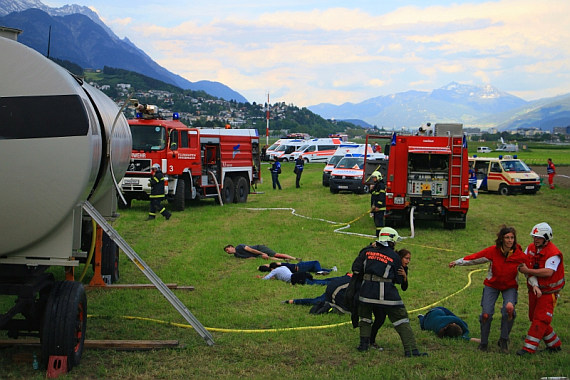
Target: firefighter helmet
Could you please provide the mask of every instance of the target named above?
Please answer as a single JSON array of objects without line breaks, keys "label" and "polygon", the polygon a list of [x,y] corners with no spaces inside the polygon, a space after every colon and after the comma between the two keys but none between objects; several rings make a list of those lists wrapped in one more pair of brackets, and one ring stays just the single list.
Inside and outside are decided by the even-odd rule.
[{"label": "firefighter helmet", "polygon": [[371,177],[375,177],[379,180],[383,179],[382,178],[382,174],[378,171],[374,171],[371,175]]},{"label": "firefighter helmet", "polygon": [[552,229],[551,228],[547,223],[543,222],[534,226],[531,231],[530,235],[534,237],[534,236],[543,238],[547,241],[551,240],[553,237]]},{"label": "firefighter helmet", "polygon": [[152,169],[155,170],[159,170],[161,169],[159,164],[156,163],[152,165]]},{"label": "firefighter helmet", "polygon": [[377,242],[378,241],[383,241],[394,242],[394,243],[401,240],[401,239],[398,233],[395,229],[389,227],[385,227],[380,230],[379,238],[378,236]]}]

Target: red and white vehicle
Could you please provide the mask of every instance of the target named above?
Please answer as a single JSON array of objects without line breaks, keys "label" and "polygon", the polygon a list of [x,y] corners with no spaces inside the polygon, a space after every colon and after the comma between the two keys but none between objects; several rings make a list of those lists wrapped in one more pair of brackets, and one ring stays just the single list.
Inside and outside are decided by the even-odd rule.
[{"label": "red and white vehicle", "polygon": [[132,199],[149,200],[150,188],[149,184],[150,170],[153,164],[159,164],[165,176],[167,187],[166,198],[173,203],[173,210],[183,211],[186,200],[214,197],[223,202],[246,202],[251,184],[260,183],[260,156],[258,131],[254,129],[206,129],[190,128],[181,122],[175,113],[172,119],[166,119],[160,116],[155,106],[146,105],[143,112],[137,114],[137,118],[128,120],[133,140],[131,161],[126,173],[119,185],[129,207]]},{"label": "red and white vehicle", "polygon": [[[386,185],[386,224],[392,226],[412,219],[413,214],[420,219],[442,219],[446,228],[465,228],[469,202],[468,177],[468,156],[466,139],[462,132],[462,124],[435,124],[435,135],[398,136],[394,133],[385,153],[389,156],[388,165],[377,165],[371,160],[366,163],[366,178],[379,167]],[[367,142],[372,138],[377,138],[381,136],[367,136]]]},{"label": "red and white vehicle", "polygon": [[[364,154],[360,153],[347,153],[336,165],[331,172],[329,183],[329,186],[331,193],[338,193],[341,191],[348,191],[358,193],[369,193],[369,185],[367,185],[363,179],[364,175]],[[373,160],[384,160],[385,158],[384,154],[380,153],[370,153],[366,158]]]},{"label": "red and white vehicle", "polygon": [[343,142],[340,138],[320,138],[318,139],[307,140],[305,144],[289,155],[289,161],[293,161],[297,159],[300,155],[306,163],[313,162],[327,162],[328,159],[333,156],[337,149]]}]

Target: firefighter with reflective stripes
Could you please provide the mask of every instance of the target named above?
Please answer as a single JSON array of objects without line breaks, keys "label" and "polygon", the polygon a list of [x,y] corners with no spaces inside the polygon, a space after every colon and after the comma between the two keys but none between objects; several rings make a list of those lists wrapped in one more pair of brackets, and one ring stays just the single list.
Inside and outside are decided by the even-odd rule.
[{"label": "firefighter with reflective stripes", "polygon": [[407,311],[395,285],[403,282],[403,276],[397,272],[403,266],[400,257],[394,250],[395,243],[400,239],[397,231],[389,227],[381,228],[377,242],[361,250],[358,256],[353,263],[352,267],[353,277],[347,291],[349,298],[354,288],[358,289],[358,326],[360,330],[360,345],[356,348],[360,351],[367,351],[370,346],[370,339],[372,327],[372,314],[377,318],[389,318],[400,337],[404,347],[404,353],[406,357],[427,355],[428,354],[419,352],[413,332],[411,328]]},{"label": "firefighter with reflective stripes", "polygon": [[528,258],[527,263],[520,266],[519,271],[528,276],[533,276],[528,279],[529,297],[529,317],[531,324],[522,348],[516,353],[520,355],[532,354],[536,352],[541,340],[545,342],[547,351],[553,353],[561,351],[561,342],[551,325],[554,310],[559,294],[565,283],[564,272],[563,256],[559,249],[551,242],[553,236],[551,227],[543,222],[534,226],[530,234],[533,238],[533,242],[527,248],[525,252]]},{"label": "firefighter with reflective stripes", "polygon": [[370,213],[372,214],[376,228],[376,237],[378,237],[380,231],[384,226],[384,216],[386,208],[386,198],[385,185],[383,181],[383,178],[380,172],[374,171],[371,175],[374,185],[371,191],[371,208]]},{"label": "firefighter with reflective stripes", "polygon": [[149,215],[147,220],[154,220],[156,216],[156,212],[160,209],[159,213],[164,216],[167,220],[171,218],[171,214],[165,207],[161,206],[161,202],[165,197],[165,182],[164,177],[159,164],[154,164],[151,169],[150,188],[151,186],[150,202],[150,206]]}]

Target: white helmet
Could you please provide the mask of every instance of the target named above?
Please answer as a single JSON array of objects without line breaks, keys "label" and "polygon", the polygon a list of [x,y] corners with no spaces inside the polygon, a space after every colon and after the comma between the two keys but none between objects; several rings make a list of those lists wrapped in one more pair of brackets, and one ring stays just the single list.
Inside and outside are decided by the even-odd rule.
[{"label": "white helmet", "polygon": [[152,168],[155,170],[160,170],[161,168],[159,164],[157,163],[156,163],[152,165]]},{"label": "white helmet", "polygon": [[534,226],[531,231],[530,235],[534,237],[534,236],[543,238],[547,241],[551,240],[553,237],[552,229],[551,228],[547,223],[543,222]]},{"label": "white helmet", "polygon": [[398,233],[395,229],[389,227],[385,227],[380,230],[379,238],[378,236],[377,241],[387,241],[396,242],[401,240],[401,239]]}]

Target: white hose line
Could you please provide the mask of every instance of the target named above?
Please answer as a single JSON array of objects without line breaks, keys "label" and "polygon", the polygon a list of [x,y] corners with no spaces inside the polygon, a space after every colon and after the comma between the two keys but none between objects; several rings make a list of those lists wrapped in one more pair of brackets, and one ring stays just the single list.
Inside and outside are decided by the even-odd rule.
[{"label": "white hose line", "polygon": [[[245,210],[256,211],[285,211],[290,210],[292,215],[299,217],[311,220],[315,220],[320,221],[331,224],[338,225],[342,225],[342,227],[336,228],[333,232],[337,233],[364,237],[373,239],[377,239],[375,235],[371,235],[344,231],[343,230],[351,227],[350,223],[341,223],[328,220],[321,218],[317,218],[305,216],[297,213],[295,209],[291,208],[244,208]],[[412,235],[409,237],[400,237],[403,239],[414,238],[413,219],[412,221]],[[413,212],[414,208],[412,207],[411,216],[413,218]]]}]

